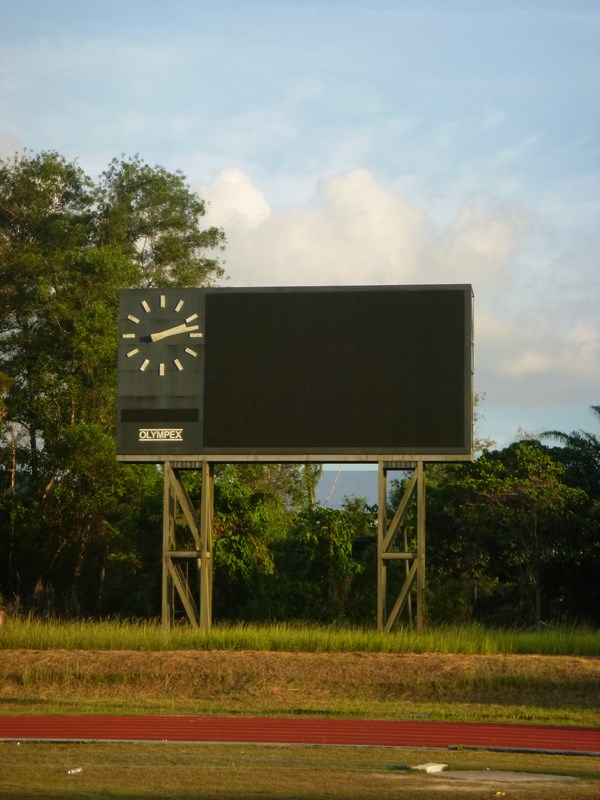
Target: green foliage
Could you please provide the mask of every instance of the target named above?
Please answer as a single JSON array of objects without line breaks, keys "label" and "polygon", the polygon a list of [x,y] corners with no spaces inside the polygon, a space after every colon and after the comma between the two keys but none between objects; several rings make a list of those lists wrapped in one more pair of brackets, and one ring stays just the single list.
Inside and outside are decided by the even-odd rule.
[{"label": "green foliage", "polygon": [[[219,229],[201,229],[204,204],[186,185],[182,175],[146,165],[138,158],[115,160],[96,183],[57,153],[41,153],[0,162],[0,449],[0,583],[4,596],[34,605],[42,612],[98,613],[105,609],[113,574],[129,575],[146,565],[147,558],[159,565],[161,553],[147,553],[145,528],[152,527],[160,542],[160,528],[148,519],[132,524],[132,510],[149,504],[143,492],[161,488],[142,479],[143,470],[118,465],[115,458],[116,382],[118,294],[125,287],[155,285],[202,285],[223,274],[214,252],[223,247],[224,235]],[[153,607],[140,599],[133,604],[146,610]]]},{"label": "green foliage", "polygon": [[[428,553],[429,611],[437,620],[456,621],[478,617],[501,624],[518,625],[536,623],[548,618],[564,618],[565,575],[580,575],[583,562],[597,550],[598,528],[584,521],[590,498],[584,489],[568,484],[565,468],[554,453],[536,441],[517,442],[502,451],[486,452],[472,464],[449,466],[432,469],[428,489]],[[589,619],[594,620],[593,604],[588,606]],[[561,583],[555,579],[562,574]]]},{"label": "green foliage", "polygon": [[[366,567],[361,559],[364,550],[355,551],[357,544],[366,538],[375,543],[374,515],[372,510],[367,510],[361,501],[349,501],[343,509],[335,510],[318,507],[306,507],[295,515],[288,539],[279,549],[276,561],[277,573],[274,595],[267,600],[263,597],[263,605],[269,606],[273,619],[309,619],[327,621],[346,619],[361,620],[365,611],[371,611],[371,603],[365,604],[360,596],[363,587],[359,580]],[[375,573],[370,576],[371,595],[375,587]]]},{"label": "green foliage", "polygon": [[114,159],[102,175],[98,190],[99,213],[97,220],[99,243],[121,247],[128,259],[137,267],[136,286],[186,286],[205,285],[224,274],[217,258],[208,257],[207,252],[224,247],[224,233],[219,228],[200,229],[199,222],[205,211],[205,204],[187,187],[183,174],[179,172],[171,173],[159,166],[152,168],[136,157],[129,159]]},{"label": "green foliage", "polygon": [[262,576],[271,575],[274,570],[272,544],[280,535],[280,524],[284,518],[282,497],[266,485],[259,474],[265,470],[258,466],[248,478],[254,477],[254,481],[243,482],[240,478],[240,468],[229,464],[222,469],[215,483],[214,543],[213,552],[215,575],[215,615],[228,618],[235,614],[244,613],[244,609],[256,594]]}]

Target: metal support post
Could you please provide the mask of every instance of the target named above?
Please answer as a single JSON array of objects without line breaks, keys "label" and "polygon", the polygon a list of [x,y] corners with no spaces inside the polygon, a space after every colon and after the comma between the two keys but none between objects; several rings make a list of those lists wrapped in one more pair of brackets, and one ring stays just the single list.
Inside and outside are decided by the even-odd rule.
[{"label": "metal support post", "polygon": [[[377,628],[383,632],[389,632],[397,621],[403,610],[408,609],[409,623],[412,628],[412,607],[411,592],[416,591],[417,611],[417,629],[421,632],[424,626],[423,594],[425,581],[425,473],[423,460],[411,465],[413,472],[392,520],[388,523],[387,514],[387,480],[385,463],[379,462],[378,558],[378,583]],[[388,579],[387,575],[388,563],[395,560],[405,560],[405,578],[388,616],[387,609]],[[406,524],[407,515],[413,501],[416,502],[416,551],[409,551]],[[401,551],[394,549],[395,538],[402,529]]]},{"label": "metal support post", "polygon": [[384,544],[387,528],[387,490],[386,473],[384,467],[384,463],[380,461],[378,465],[378,528],[377,595],[377,627],[379,631],[383,631],[384,627],[384,623],[387,615],[386,603],[387,585],[387,566],[383,556],[384,552]]},{"label": "metal support post", "polygon": [[425,470],[423,461],[417,462],[417,629],[420,634],[424,629],[424,602],[423,602],[425,583],[425,536],[426,532],[425,519],[426,506],[425,503]]},{"label": "metal support post", "polygon": [[[165,629],[171,629],[175,616],[175,599],[178,598],[192,626],[209,632],[212,619],[212,547],[213,489],[213,465],[204,462],[202,468],[202,488],[201,515],[199,519],[189,497],[178,470],[173,468],[169,462],[164,462],[163,548],[162,609],[162,624]],[[187,526],[191,535],[183,545],[177,545],[178,527]],[[194,584],[200,588],[195,598]],[[182,564],[187,565],[188,569],[183,569]]]},{"label": "metal support post", "polygon": [[163,552],[162,565],[162,627],[168,630],[172,627],[173,617],[174,593],[173,581],[169,569],[169,558],[167,554],[175,548],[175,499],[171,489],[171,469],[169,464],[165,461],[164,469],[163,514],[163,543],[162,548]]},{"label": "metal support post", "polygon": [[212,535],[214,500],[214,467],[212,463],[204,462],[202,466],[201,529],[200,590],[200,627],[204,632],[209,632],[212,624]]}]

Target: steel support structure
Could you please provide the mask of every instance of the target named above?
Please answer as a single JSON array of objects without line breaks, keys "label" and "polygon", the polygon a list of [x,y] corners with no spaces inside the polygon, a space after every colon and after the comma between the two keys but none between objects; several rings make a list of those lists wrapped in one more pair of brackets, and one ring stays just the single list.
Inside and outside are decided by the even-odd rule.
[{"label": "steel support structure", "polygon": [[[164,466],[163,539],[162,597],[162,624],[164,629],[172,629],[175,617],[175,604],[178,597],[192,627],[208,632],[212,622],[212,527],[214,500],[214,465],[208,462],[202,462],[202,490],[200,516],[195,511],[181,477],[181,471],[166,460]],[[191,535],[192,548],[189,547],[190,537],[184,546],[178,546],[178,529],[186,525]]]},{"label": "steel support structure", "polygon": [[[377,625],[379,631],[389,632],[396,623],[401,613],[407,609],[409,627],[413,627],[413,610],[412,599],[416,594],[416,628],[420,633],[424,629],[424,615],[423,598],[425,582],[425,466],[421,459],[409,465],[392,465],[383,461],[379,461],[378,494],[378,530]],[[414,470],[392,519],[388,520],[387,509],[387,473],[389,469],[408,468]],[[404,578],[389,614],[387,607],[389,590],[388,579],[388,567],[391,561],[405,561]],[[416,550],[408,551],[407,515],[409,511],[416,503]]]},{"label": "steel support structure", "polygon": [[[403,612],[407,612],[409,626],[422,633],[424,626],[425,549],[425,462],[420,458],[413,462],[378,462],[378,557],[377,580],[377,629],[389,633]],[[214,462],[203,461],[199,464],[202,474],[202,492],[199,516],[193,506],[182,480],[183,468],[164,461],[162,620],[164,629],[171,629],[175,619],[175,605],[178,600],[192,626],[208,632],[212,624],[212,531],[214,508]],[[413,471],[393,517],[389,520],[387,509],[387,472],[400,469]],[[404,573],[398,587],[398,573],[393,587],[387,570],[393,561],[404,561]],[[409,549],[408,532],[408,514],[415,507],[416,526],[415,549]],[[181,530],[185,525],[188,530],[187,541],[180,544]],[[388,613],[388,599],[393,605]]]}]

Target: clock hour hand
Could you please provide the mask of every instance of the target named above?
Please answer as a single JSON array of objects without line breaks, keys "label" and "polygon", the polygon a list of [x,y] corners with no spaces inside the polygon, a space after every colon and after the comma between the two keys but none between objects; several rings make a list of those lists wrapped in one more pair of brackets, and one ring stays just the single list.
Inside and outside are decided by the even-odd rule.
[{"label": "clock hour hand", "polygon": [[197,325],[188,325],[185,323],[154,333],[149,336],[149,341],[155,342],[180,333],[190,332],[198,330],[199,326]]}]

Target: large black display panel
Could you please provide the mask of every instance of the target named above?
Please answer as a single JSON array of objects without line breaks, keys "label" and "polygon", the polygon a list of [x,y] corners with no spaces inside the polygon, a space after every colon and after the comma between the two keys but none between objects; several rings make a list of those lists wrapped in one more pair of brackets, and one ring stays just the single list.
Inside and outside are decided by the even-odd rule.
[{"label": "large black display panel", "polygon": [[382,287],[231,290],[208,290],[205,297],[206,353],[204,380],[204,452],[216,454],[374,454],[470,454],[472,446],[472,377],[471,372],[472,297],[471,286],[435,286],[427,287]]},{"label": "large black display panel", "polygon": [[161,461],[171,457],[188,461],[212,457],[216,459],[309,460],[377,460],[378,456],[413,455],[470,458],[472,448],[472,291],[469,285],[430,286],[259,288],[204,288],[123,290],[120,301],[117,454],[121,460]]}]

